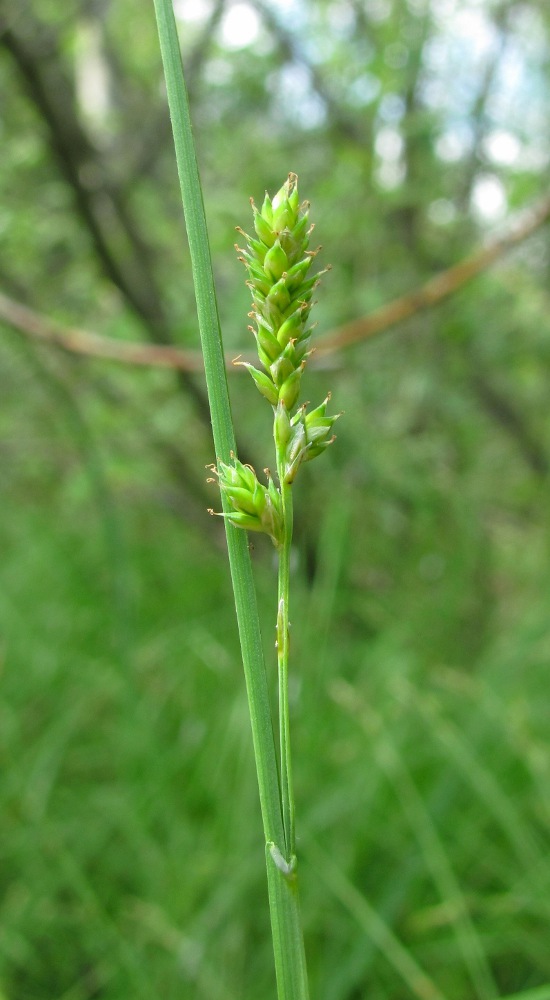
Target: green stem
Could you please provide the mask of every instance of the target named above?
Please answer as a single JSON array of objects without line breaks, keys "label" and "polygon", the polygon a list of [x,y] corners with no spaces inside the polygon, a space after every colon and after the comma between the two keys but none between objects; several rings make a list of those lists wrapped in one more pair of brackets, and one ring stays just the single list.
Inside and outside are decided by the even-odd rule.
[{"label": "green stem", "polygon": [[[269,695],[257,607],[257,601],[246,534],[235,527],[225,517],[228,551],[246,683],[265,839],[269,898],[278,993],[279,1000],[308,1000],[309,996],[302,929],[295,871],[286,863],[281,851],[285,844],[281,798]],[[224,462],[230,462],[235,443],[204,208],[177,32],[171,0],[154,0],[180,184],[190,250],[205,371],[216,455]]]},{"label": "green stem", "polygon": [[288,861],[295,857],[295,810],[292,775],[289,708],[289,648],[290,640],[289,603],[290,581],[290,560],[293,524],[292,487],[283,481],[284,472],[278,462],[281,487],[282,509],[284,525],[283,543],[279,551],[277,636],[280,746],[281,792],[283,820]]}]

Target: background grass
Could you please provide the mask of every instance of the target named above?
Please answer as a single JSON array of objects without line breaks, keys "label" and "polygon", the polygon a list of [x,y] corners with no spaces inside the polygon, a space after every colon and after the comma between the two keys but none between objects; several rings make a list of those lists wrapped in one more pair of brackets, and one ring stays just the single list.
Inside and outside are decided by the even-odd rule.
[{"label": "background grass", "polygon": [[[487,1000],[519,994],[525,1000],[550,1000],[548,664],[550,660],[548,233],[543,229],[442,305],[330,359],[329,367],[308,372],[306,399],[333,393],[338,439],[320,463],[305,467],[296,486],[292,659],[293,747],[306,941],[314,1000]],[[0,1000],[182,1000],[262,1000],[275,995],[261,826],[244,687],[221,526],[205,510],[219,501],[203,467],[214,460],[209,427],[195,399],[203,380],[69,357],[28,343],[3,324],[0,350]],[[233,49],[224,33],[224,5],[205,5],[200,24],[181,3],[183,53],[191,70],[193,108],[225,339],[230,352],[244,350],[249,296],[232,249],[235,224],[249,226],[248,198],[279,187],[290,168],[297,171],[332,272],[323,279],[316,310],[321,333],[412,289],[490,238],[510,213],[547,193],[549,10],[536,2],[341,4],[320,0],[276,21],[273,4],[250,3],[262,21],[256,42]],[[9,14],[0,42],[0,91],[4,94],[0,289],[49,316],[111,337],[199,345],[152,7],[136,22],[136,3],[29,2]],[[249,380],[234,374],[230,387],[241,452],[261,469],[271,451],[266,407]],[[100,121],[89,114],[75,81],[85,60],[90,21],[99,32],[101,57],[111,77],[110,102]],[[253,554],[273,697],[275,580],[271,545],[255,537]],[[491,143],[502,129],[519,143],[518,159],[506,165],[490,157]],[[479,212],[488,173],[506,199],[501,216]],[[478,52],[464,32],[464,11],[495,45]],[[60,114],[57,126],[29,87],[29,67]],[[388,127],[402,143],[400,174],[387,173]],[[65,156],[79,167],[69,178],[57,145],[60,123],[73,123]],[[471,141],[450,160],[444,146],[465,127]],[[100,253],[89,220],[95,220],[109,246]],[[305,64],[310,84],[288,100]],[[505,77],[511,51],[518,75]]]},{"label": "background grass", "polygon": [[[273,990],[259,818],[243,683],[225,563],[215,537],[209,541],[170,510],[164,496],[144,487],[142,462],[116,464],[98,441],[74,442],[46,393],[22,416],[8,475],[3,477],[1,608],[4,639],[2,679],[1,946],[4,991],[8,998],[165,996],[267,997]],[[520,476],[520,500],[486,480],[482,520],[467,479],[448,473],[434,482],[433,463],[443,445],[438,430],[429,445],[406,450],[397,493],[390,480],[396,437],[388,415],[381,416],[377,435],[365,435],[356,412],[348,411],[342,423],[344,441],[353,440],[346,470],[336,446],[314,494],[319,527],[316,580],[307,582],[302,561],[295,567],[293,696],[296,778],[303,871],[303,904],[314,996],[329,998],[423,996],[414,977],[404,981],[395,939],[376,936],[371,906],[446,997],[507,995],[550,979],[547,945],[549,880],[547,715],[548,607],[547,510],[539,491]],[[271,553],[259,540],[254,551],[268,648],[273,604]],[[101,453],[102,490],[89,472],[90,447]],[[373,367],[362,388],[375,397],[384,381]],[[29,371],[12,359],[12,385],[22,387]],[[36,462],[46,435],[49,460]]]}]

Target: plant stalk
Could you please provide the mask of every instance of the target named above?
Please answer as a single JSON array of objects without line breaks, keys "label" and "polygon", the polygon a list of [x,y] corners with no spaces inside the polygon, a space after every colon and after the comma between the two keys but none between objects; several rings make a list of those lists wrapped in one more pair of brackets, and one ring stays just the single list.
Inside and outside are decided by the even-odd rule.
[{"label": "plant stalk", "polygon": [[[278,994],[279,1000],[308,1000],[309,993],[295,868],[286,862],[283,854],[286,844],[279,779],[268,688],[252,570],[246,534],[236,528],[225,518],[228,551],[248,699],[266,850],[269,899]],[[154,0],[155,10],[176,154],[177,165],[191,257],[200,333],[216,455],[224,462],[230,462],[235,443],[205,214],[176,25],[171,0]],[[225,511],[228,502],[222,497]]]},{"label": "plant stalk", "polygon": [[278,461],[278,476],[280,482],[284,528],[283,542],[279,550],[278,583],[277,645],[280,747],[281,792],[284,833],[288,862],[295,858],[296,849],[295,838],[295,809],[292,770],[290,735],[289,691],[289,657],[290,635],[289,606],[290,582],[290,560],[293,529],[293,509],[292,486],[284,482],[284,465],[279,456],[285,452],[277,447]]}]

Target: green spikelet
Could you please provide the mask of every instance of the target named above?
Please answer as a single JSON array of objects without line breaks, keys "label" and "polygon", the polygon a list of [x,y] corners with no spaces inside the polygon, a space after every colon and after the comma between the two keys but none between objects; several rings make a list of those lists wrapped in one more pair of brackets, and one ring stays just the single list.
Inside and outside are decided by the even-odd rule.
[{"label": "green spikelet", "polygon": [[339,415],[330,416],[325,413],[330,394],[320,406],[308,413],[304,405],[291,415],[298,403],[302,376],[308,358],[312,327],[309,323],[313,291],[321,275],[309,276],[310,269],[317,252],[308,250],[311,231],[308,218],[309,204],[299,202],[297,178],[292,172],[272,200],[267,193],[260,211],[252,202],[255,237],[238,230],[246,239],[246,249],[236,247],[248,273],[247,285],[251,289],[253,326],[249,327],[255,338],[262,371],[247,362],[235,361],[248,370],[257,388],[273,407],[278,488],[268,474],[268,487],[260,484],[254,471],[234,458],[232,466],[221,462],[215,471],[222,492],[233,509],[224,515],[237,527],[268,534],[278,549],[288,544],[289,530],[287,525],[285,544],[285,523],[288,519],[288,491],[301,465],[322,453],[333,441],[332,427]]},{"label": "green spikelet", "polygon": [[320,406],[308,413],[305,406],[301,406],[290,422],[290,433],[286,447],[286,459],[284,481],[288,484],[292,483],[301,464],[311,460],[323,452],[335,439],[332,430],[333,424],[342,414],[330,416],[326,414],[326,406],[330,399],[330,393]]},{"label": "green spikelet", "polygon": [[280,500],[280,495],[268,473],[268,487],[263,486],[258,480],[255,471],[249,466],[245,466],[237,459],[233,457],[233,464],[229,465],[220,461],[217,468],[211,467],[218,478],[220,489],[234,509],[226,514],[216,515],[226,517],[236,526],[249,530],[268,534],[276,546],[280,545],[283,533]]},{"label": "green spikelet", "polygon": [[267,193],[260,211],[252,202],[256,239],[246,235],[247,247],[239,252],[248,272],[248,285],[252,294],[252,316],[256,324],[255,334],[260,362],[273,386],[273,393],[267,393],[264,381],[256,378],[254,369],[248,368],[262,394],[275,406],[279,399],[283,398],[288,409],[293,407],[297,399],[304,362],[309,352],[310,328],[308,322],[313,291],[320,277],[307,278],[308,273],[317,251],[308,251],[310,232],[307,203],[300,205],[296,175],[291,173],[285,183],[272,200]]}]

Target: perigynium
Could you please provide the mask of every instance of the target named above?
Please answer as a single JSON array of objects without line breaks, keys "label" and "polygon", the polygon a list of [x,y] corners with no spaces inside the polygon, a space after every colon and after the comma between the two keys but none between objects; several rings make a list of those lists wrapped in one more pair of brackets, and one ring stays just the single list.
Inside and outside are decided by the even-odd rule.
[{"label": "perigynium", "polygon": [[248,272],[247,284],[252,293],[251,330],[255,338],[261,370],[243,361],[259,391],[271,405],[278,486],[266,469],[267,486],[260,482],[254,470],[233,456],[231,464],[220,461],[214,469],[229,508],[219,516],[227,517],[236,527],[268,534],[277,548],[279,559],[278,581],[277,638],[281,801],[285,844],[272,846],[272,857],[286,875],[295,870],[295,830],[290,739],[288,689],[290,551],[293,526],[292,485],[301,465],[320,455],[334,440],[333,425],[339,414],[327,415],[328,395],[318,407],[308,410],[307,404],[298,405],[303,374],[310,353],[312,297],[322,272],[311,277],[310,270],[319,250],[308,250],[313,226],[309,225],[309,203],[300,204],[296,174],[291,173],[273,199],[266,194],[260,211],[252,201],[255,237],[239,231],[246,240],[246,248],[235,246]]}]

